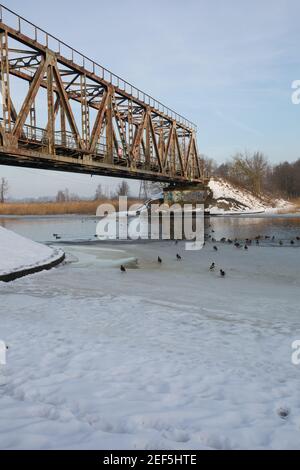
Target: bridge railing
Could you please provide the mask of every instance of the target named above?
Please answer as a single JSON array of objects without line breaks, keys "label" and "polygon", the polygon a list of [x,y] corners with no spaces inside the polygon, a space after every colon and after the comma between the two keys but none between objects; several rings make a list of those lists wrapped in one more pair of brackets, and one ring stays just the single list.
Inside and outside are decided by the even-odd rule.
[{"label": "bridge railing", "polygon": [[[47,149],[49,142],[49,137],[46,129],[25,124],[22,129],[22,133],[19,141],[24,145],[30,144],[33,148],[38,147],[38,148],[42,147]],[[54,144],[57,150],[62,149],[81,153],[82,151],[79,147],[75,137],[73,133],[69,131],[61,132],[63,131],[55,131],[54,136]],[[104,137],[102,137],[101,141],[97,143],[93,156],[96,159],[100,158],[102,161],[108,154],[108,146],[106,145],[106,141]],[[118,142],[119,147],[118,151],[114,147],[112,156],[115,163],[122,166],[127,165],[127,158],[122,147],[122,143]],[[140,151],[138,155],[138,164],[142,164],[145,163],[145,155]],[[157,161],[151,161],[151,169],[159,170]],[[180,175],[180,168],[178,162],[176,165],[176,174]],[[3,119],[0,117],[0,124],[4,127]],[[15,121],[12,121],[12,125],[14,125]],[[181,150],[184,151],[183,147]]]},{"label": "bridge railing", "polygon": [[76,50],[39,27],[22,17],[0,3],[0,21],[35,41],[50,49],[79,66],[83,68],[123,91],[147,105],[169,117],[170,119],[175,120],[179,123],[184,125],[194,131],[198,131],[196,125],[171,109],[167,107],[160,102],[123,79]]},{"label": "bridge railing", "polygon": [[[45,147],[48,145],[49,141],[47,130],[43,128],[38,127],[25,124],[22,129],[22,134],[19,140],[34,145]],[[54,145],[65,149],[72,150],[80,152],[82,151],[79,147],[75,137],[73,133],[69,131],[61,132],[63,131],[55,131],[54,136]],[[95,150],[95,155],[102,157],[106,157],[104,156],[107,155],[108,149],[104,138],[102,136],[102,141],[97,143]],[[127,160],[126,159],[122,149],[121,153],[122,143],[118,142],[120,151],[119,153],[113,148],[113,155],[114,159],[118,159],[123,161]],[[0,118],[0,124],[4,127],[3,119],[4,118]],[[16,124],[12,120],[12,125]]]}]

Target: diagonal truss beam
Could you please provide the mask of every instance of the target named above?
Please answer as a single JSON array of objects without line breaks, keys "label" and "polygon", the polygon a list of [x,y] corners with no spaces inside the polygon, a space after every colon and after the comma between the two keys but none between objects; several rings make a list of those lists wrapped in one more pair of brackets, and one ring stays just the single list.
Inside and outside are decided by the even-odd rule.
[{"label": "diagonal truss beam", "polygon": [[189,167],[191,152],[192,154],[193,142],[193,134],[190,138],[189,143],[188,150],[185,163],[185,173],[187,173]]},{"label": "diagonal truss beam", "polygon": [[110,91],[106,91],[101,102],[95,122],[91,135],[89,150],[92,155],[95,151],[97,143],[101,135],[101,130],[102,130],[105,117],[106,110],[108,103],[110,95]]},{"label": "diagonal truss beam", "polygon": [[181,168],[182,175],[185,176],[186,172],[185,173],[184,163],[183,159],[182,150],[179,143],[178,135],[176,131],[176,129],[174,133],[175,137],[175,142],[177,149],[178,154]]},{"label": "diagonal truss beam", "polygon": [[118,106],[116,102],[115,95],[114,91],[112,95],[112,100],[113,112],[116,119],[116,122],[120,137],[121,137],[121,141],[124,152],[129,163],[129,165],[131,160],[130,157],[130,153],[129,148],[127,144],[127,139],[125,125],[119,111]]},{"label": "diagonal truss beam", "polygon": [[131,151],[131,159],[132,163],[136,163],[142,142],[143,136],[144,131],[147,125],[148,117],[148,115],[146,111],[144,111],[141,123],[137,126],[133,143]]},{"label": "diagonal truss beam", "polygon": [[157,136],[156,136],[154,128],[153,123],[150,112],[148,112],[148,118],[151,132],[152,138],[153,143],[159,166],[160,171],[162,172],[163,170],[162,156],[161,155],[157,140]]},{"label": "diagonal truss beam", "polygon": [[13,130],[13,134],[16,138],[20,138],[22,131],[30,110],[31,106],[35,99],[42,81],[44,80],[44,76],[48,65],[48,61],[43,58],[39,67],[30,86],[29,91],[27,95],[19,113]]},{"label": "diagonal truss beam", "polygon": [[174,126],[172,123],[172,125],[169,132],[167,143],[165,150],[163,165],[163,169],[165,172],[168,163],[168,159],[169,153],[171,146],[172,140],[173,138]]},{"label": "diagonal truss beam", "polygon": [[71,130],[80,149],[83,149],[83,145],[78,129],[73,113],[68,97],[67,93],[65,89],[58,69],[57,64],[55,64],[53,68],[54,76],[56,83],[61,105],[63,108],[68,119]]}]

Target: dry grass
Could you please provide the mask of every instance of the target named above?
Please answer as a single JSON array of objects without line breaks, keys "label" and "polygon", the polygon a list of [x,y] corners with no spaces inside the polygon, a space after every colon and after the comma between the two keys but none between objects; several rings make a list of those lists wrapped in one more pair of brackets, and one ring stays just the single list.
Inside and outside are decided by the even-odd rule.
[{"label": "dry grass", "polygon": [[[42,216],[53,215],[75,214],[88,215],[95,215],[97,209],[100,204],[105,203],[113,204],[117,209],[118,205],[118,200],[100,200],[96,201],[80,201],[58,202],[36,203],[8,203],[0,204],[0,215],[10,215],[27,216],[38,215]],[[129,200],[129,205],[139,202],[136,200]]]}]

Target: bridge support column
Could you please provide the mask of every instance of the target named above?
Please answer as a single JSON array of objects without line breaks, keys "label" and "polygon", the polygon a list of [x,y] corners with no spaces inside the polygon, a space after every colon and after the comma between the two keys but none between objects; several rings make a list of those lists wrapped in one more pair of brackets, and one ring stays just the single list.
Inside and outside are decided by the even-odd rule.
[{"label": "bridge support column", "polygon": [[164,189],[164,202],[169,205],[173,204],[178,203],[182,205],[186,204],[190,204],[194,205],[199,204],[205,204],[209,194],[209,189],[206,185],[202,184],[188,185],[176,185],[171,184],[171,185]]}]

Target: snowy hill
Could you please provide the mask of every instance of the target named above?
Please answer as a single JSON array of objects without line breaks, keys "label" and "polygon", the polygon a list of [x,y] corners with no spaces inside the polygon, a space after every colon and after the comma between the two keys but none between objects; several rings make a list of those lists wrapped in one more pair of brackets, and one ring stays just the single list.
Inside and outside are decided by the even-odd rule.
[{"label": "snowy hill", "polygon": [[23,237],[13,232],[0,227],[0,278],[11,273],[16,273],[21,271],[32,270],[36,268],[45,266],[54,263],[62,257],[63,253],[61,250],[56,250]]},{"label": "snowy hill", "polygon": [[251,192],[243,188],[240,188],[220,178],[212,178],[209,183],[209,187],[212,193],[209,205],[211,214],[214,214],[251,213],[275,212],[279,210],[287,209],[292,205],[283,199],[271,200],[268,196],[257,197]]}]

